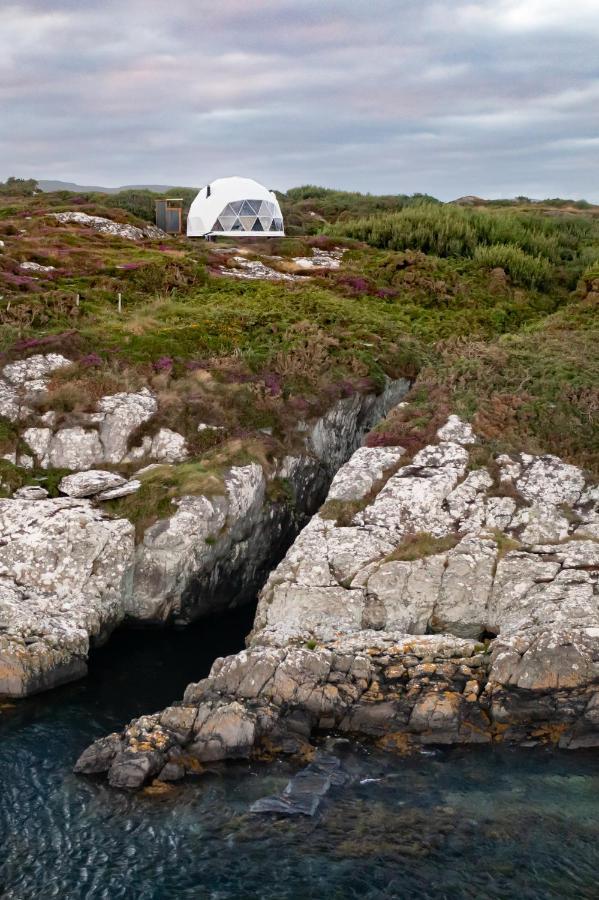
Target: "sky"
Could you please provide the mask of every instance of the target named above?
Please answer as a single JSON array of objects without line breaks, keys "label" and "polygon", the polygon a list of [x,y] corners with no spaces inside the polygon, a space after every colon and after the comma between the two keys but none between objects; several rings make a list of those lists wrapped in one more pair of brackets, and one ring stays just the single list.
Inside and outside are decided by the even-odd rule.
[{"label": "sky", "polygon": [[209,0],[0,0],[0,180],[10,175],[113,186],[140,182],[200,186],[217,177],[235,174],[256,178],[276,190],[307,183],[377,193],[427,192],[446,200],[469,194],[490,198],[524,195],[539,198],[560,196],[599,201],[599,0]]}]

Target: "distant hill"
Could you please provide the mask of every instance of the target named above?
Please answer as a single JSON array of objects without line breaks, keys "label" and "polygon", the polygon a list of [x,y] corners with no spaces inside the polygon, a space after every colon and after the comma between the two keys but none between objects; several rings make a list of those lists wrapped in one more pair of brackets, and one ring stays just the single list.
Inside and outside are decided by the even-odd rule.
[{"label": "distant hill", "polygon": [[39,187],[43,192],[66,191],[81,193],[100,193],[113,194],[125,190],[148,190],[159,193],[163,193],[171,190],[172,186],[168,185],[151,185],[147,184],[137,185],[126,185],[114,188],[91,185],[82,185],[74,183],[57,180],[38,180]]}]

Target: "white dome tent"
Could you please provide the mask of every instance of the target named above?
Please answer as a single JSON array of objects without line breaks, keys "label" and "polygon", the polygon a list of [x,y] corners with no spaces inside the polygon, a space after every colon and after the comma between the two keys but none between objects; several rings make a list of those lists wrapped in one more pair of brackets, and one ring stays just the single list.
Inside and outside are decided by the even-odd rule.
[{"label": "white dome tent", "polygon": [[284,235],[283,219],[279,204],[274,193],[252,179],[237,177],[228,177],[215,180],[201,189],[191,204],[187,221],[187,236],[215,236],[251,237],[264,236],[275,237]]}]

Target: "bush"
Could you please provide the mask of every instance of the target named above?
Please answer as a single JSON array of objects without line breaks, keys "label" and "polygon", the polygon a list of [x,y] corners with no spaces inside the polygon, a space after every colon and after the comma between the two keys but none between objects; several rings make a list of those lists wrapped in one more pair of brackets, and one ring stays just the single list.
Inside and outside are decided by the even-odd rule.
[{"label": "bush", "polygon": [[502,268],[508,273],[514,283],[538,289],[544,288],[550,284],[552,272],[552,268],[548,261],[541,256],[533,256],[526,253],[518,247],[510,244],[495,244],[486,246],[477,246],[474,251],[474,260],[483,266],[490,268]]}]

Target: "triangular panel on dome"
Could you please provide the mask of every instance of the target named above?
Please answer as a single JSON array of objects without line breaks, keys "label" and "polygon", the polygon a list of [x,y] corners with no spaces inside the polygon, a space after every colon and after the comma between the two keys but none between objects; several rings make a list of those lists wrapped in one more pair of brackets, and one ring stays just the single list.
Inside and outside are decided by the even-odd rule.
[{"label": "triangular panel on dome", "polygon": [[218,232],[222,232],[224,230],[222,225],[218,219],[217,219],[212,228],[212,231]]},{"label": "triangular panel on dome", "polygon": [[254,223],[252,227],[252,231],[257,232],[262,232],[265,230],[259,218],[257,218]]},{"label": "triangular panel on dome", "polygon": [[254,223],[256,219],[256,215],[240,215],[239,219],[242,224],[243,228],[247,231],[251,231]]},{"label": "triangular panel on dome", "polygon": [[254,214],[257,215],[259,214],[261,203],[259,199],[257,200],[248,200],[246,201],[249,206]]},{"label": "triangular panel on dome", "polygon": [[280,231],[281,229],[278,223],[278,220],[274,219],[273,220],[269,229],[271,231]]},{"label": "triangular panel on dome", "polygon": [[239,218],[236,218],[233,223],[233,224],[229,230],[234,231],[242,231],[244,230],[243,226],[240,221]]},{"label": "triangular panel on dome", "polygon": [[265,216],[260,215],[260,221],[262,225],[264,231],[269,231],[272,220],[272,217],[268,215],[263,215]]},{"label": "triangular panel on dome", "polygon": [[229,205],[234,213],[238,214],[239,213],[243,205],[244,200],[237,200],[239,201],[234,201],[229,204]]},{"label": "triangular panel on dome", "polygon": [[225,216],[221,215],[217,221],[219,221],[222,227],[222,230],[227,231],[232,230],[233,225],[236,220],[236,216]]}]

